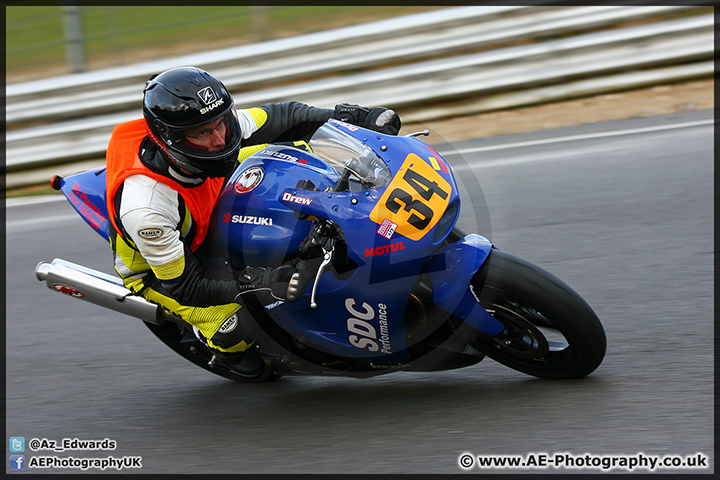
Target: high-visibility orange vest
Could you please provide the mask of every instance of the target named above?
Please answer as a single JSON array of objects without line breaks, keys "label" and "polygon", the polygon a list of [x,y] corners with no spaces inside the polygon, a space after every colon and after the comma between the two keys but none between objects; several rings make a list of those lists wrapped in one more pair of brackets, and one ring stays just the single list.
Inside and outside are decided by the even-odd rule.
[{"label": "high-visibility orange vest", "polygon": [[187,206],[195,223],[195,233],[191,246],[191,250],[196,250],[206,236],[214,206],[223,187],[224,178],[207,178],[200,186],[188,188],[183,186],[169,178],[152,171],[143,164],[138,156],[141,143],[148,134],[145,118],[119,124],[113,130],[106,154],[107,168],[107,205],[110,219],[118,235],[122,235],[115,216],[115,207],[114,200],[116,192],[124,180],[131,175],[142,174],[170,187],[181,195]]}]

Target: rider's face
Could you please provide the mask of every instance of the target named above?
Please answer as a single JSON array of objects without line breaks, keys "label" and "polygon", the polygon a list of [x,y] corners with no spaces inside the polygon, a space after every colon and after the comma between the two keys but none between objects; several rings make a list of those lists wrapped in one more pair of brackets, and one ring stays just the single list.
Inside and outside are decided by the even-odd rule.
[{"label": "rider's face", "polygon": [[214,121],[187,131],[185,136],[186,136],[187,141],[194,145],[207,148],[208,151],[219,151],[225,146],[226,124],[223,118]]}]

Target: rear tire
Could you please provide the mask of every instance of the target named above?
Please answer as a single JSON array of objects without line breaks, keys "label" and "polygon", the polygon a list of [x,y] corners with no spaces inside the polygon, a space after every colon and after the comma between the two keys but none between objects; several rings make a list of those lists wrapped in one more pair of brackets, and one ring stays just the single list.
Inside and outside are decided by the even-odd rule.
[{"label": "rear tire", "polygon": [[471,286],[476,297],[484,308],[506,326],[505,330],[497,336],[489,336],[479,332],[473,346],[494,360],[518,371],[541,378],[552,379],[566,379],[583,377],[594,371],[603,360],[606,349],[606,338],[604,330],[598,318],[587,303],[566,284],[548,272],[524,260],[493,248],[488,258],[472,279]]},{"label": "rear tire", "polygon": [[252,348],[246,351],[241,362],[235,365],[225,365],[216,361],[213,365],[209,365],[213,355],[208,347],[198,340],[190,329],[183,329],[172,321],[167,321],[161,325],[157,325],[145,322],[146,326],[164,343],[177,353],[198,366],[215,374],[241,383],[255,383],[271,381],[279,378],[283,375],[275,373],[256,351]]}]

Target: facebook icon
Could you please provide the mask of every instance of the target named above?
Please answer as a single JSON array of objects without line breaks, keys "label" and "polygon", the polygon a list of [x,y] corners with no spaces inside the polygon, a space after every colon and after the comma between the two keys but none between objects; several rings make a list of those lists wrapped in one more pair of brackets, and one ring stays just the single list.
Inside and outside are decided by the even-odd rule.
[{"label": "facebook icon", "polygon": [[23,470],[25,461],[24,459],[24,455],[11,455],[9,459],[10,461],[10,469],[13,470]]}]

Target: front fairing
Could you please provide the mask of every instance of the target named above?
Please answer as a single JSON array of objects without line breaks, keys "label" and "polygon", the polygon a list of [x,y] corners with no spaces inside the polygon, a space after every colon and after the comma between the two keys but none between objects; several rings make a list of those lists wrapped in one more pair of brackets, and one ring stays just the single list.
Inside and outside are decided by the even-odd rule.
[{"label": "front fairing", "polygon": [[[356,157],[374,168],[361,168],[349,186],[349,191],[340,192],[328,191],[337,183],[348,164],[336,159],[320,158],[327,149],[317,148],[317,155],[289,147],[271,146],[244,161],[229,181],[219,201],[213,226],[215,238],[223,243],[234,267],[279,265],[293,256],[311,228],[311,221],[297,219],[305,215],[331,220],[341,227],[346,240],[348,263],[357,266],[349,271],[335,268],[323,274],[317,285],[317,309],[310,309],[311,284],[302,298],[295,303],[279,303],[267,309],[272,319],[297,341],[314,349],[371,364],[395,364],[408,360],[406,312],[409,297],[424,266],[454,226],[459,210],[459,196],[452,174],[442,157],[418,138],[387,136],[338,121],[332,121],[322,127],[331,136],[338,134],[341,139],[353,139],[374,153],[358,150]],[[301,180],[310,180],[316,189],[304,190],[297,187]]]},{"label": "front fairing", "polygon": [[[330,219],[341,226],[346,235],[349,253],[355,262],[363,262],[365,257],[377,260],[389,251],[387,247],[401,241],[405,247],[412,243],[412,250],[396,255],[404,260],[414,257],[427,258],[447,236],[457,220],[459,209],[459,197],[455,181],[446,163],[436,151],[417,138],[387,136],[338,121],[331,121],[323,128],[334,128],[359,140],[373,150],[383,162],[389,173],[387,177],[382,174],[383,183],[347,192],[304,191],[289,187],[282,193],[288,200],[283,201],[286,207],[300,213]],[[397,251],[406,250],[398,246]]]}]

